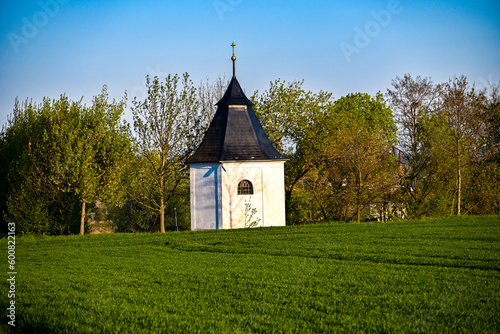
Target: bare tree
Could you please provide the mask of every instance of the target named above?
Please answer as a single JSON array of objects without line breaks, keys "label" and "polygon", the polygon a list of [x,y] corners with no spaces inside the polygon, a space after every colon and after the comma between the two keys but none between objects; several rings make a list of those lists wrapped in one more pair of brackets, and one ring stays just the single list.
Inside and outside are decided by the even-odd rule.
[{"label": "bare tree", "polygon": [[435,110],[439,95],[439,88],[430,78],[418,76],[414,79],[410,74],[406,74],[401,78],[397,76],[392,82],[393,89],[388,89],[386,96],[391,107],[395,115],[395,119],[398,125],[399,151],[400,149],[402,163],[406,166],[406,176],[402,180],[401,188],[403,192],[408,198],[411,214],[418,215],[424,213],[419,211],[422,209],[421,203],[430,195],[432,188],[431,184],[421,181],[430,172],[429,167],[432,162],[433,157],[427,149],[425,141],[422,137],[422,121],[426,118],[431,116]]},{"label": "bare tree", "polygon": [[389,103],[395,114],[395,118],[399,126],[399,144],[404,154],[408,156],[408,161],[411,161],[417,155],[421,142],[419,135],[419,121],[423,116],[431,114],[434,108],[438,94],[438,88],[430,78],[417,76],[416,78],[412,78],[410,74],[406,74],[401,78],[397,76],[392,82],[393,90],[389,89],[386,95]]},{"label": "bare tree", "polygon": [[440,112],[449,125],[454,143],[452,147],[449,148],[455,159],[456,165],[456,214],[461,215],[462,186],[463,176],[462,171],[472,157],[485,133],[485,126],[481,119],[481,115],[485,106],[484,101],[484,93],[477,92],[474,87],[469,85],[467,77],[461,76],[450,80],[442,86],[442,102]]},{"label": "bare tree", "polygon": [[201,81],[198,87],[197,92],[197,96],[199,103],[199,108],[201,115],[204,119],[204,122],[209,124],[215,113],[217,109],[216,104],[223,96],[229,84],[229,80],[224,76],[219,75],[214,82],[210,82],[208,78],[204,81]]},{"label": "bare tree", "polygon": [[484,137],[484,142],[482,146],[485,150],[482,152],[482,157],[488,160],[495,161],[500,164],[500,82],[495,83],[491,83],[486,98],[486,107],[484,110],[483,119],[486,125],[486,133]]},{"label": "bare tree", "polygon": [[197,104],[197,109],[195,114],[189,119],[188,140],[188,149],[190,154],[194,153],[201,143],[204,135],[214,116],[217,109],[216,103],[222,98],[229,83],[225,76],[220,76],[212,83],[208,78],[204,81],[201,81],[196,92]]}]

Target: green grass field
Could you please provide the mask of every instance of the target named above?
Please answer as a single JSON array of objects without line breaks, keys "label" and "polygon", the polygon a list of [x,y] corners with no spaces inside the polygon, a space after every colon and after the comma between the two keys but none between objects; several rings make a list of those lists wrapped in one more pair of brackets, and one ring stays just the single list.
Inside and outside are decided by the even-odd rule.
[{"label": "green grass field", "polygon": [[[345,224],[337,223],[317,225],[218,231],[172,232],[164,234],[119,234],[53,237],[21,237],[16,239],[16,326],[14,331],[4,315],[1,329],[15,333],[252,333],[388,332],[393,333],[491,333],[500,332],[500,216],[483,217],[461,217],[415,222]],[[8,304],[8,283],[4,278],[1,285],[2,305],[5,315]],[[7,240],[2,238],[0,247],[7,250]],[[4,275],[9,271],[5,254]]]}]

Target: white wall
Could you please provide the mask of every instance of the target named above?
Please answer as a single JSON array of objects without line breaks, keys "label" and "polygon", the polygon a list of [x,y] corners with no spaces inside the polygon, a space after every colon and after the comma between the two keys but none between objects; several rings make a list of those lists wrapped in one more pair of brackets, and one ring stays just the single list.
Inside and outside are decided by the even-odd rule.
[{"label": "white wall", "polygon": [[191,209],[191,230],[206,229],[214,229],[221,228],[221,207],[220,203],[221,197],[220,164],[191,164],[190,169],[190,187]]},{"label": "white wall", "polygon": [[[257,214],[252,217],[252,221],[259,218],[259,226],[285,226],[285,220],[284,176],[284,161],[272,161],[270,162],[227,162],[223,163],[222,179],[222,201],[223,205],[222,212],[223,224],[222,228],[241,228],[245,227],[245,202],[251,202],[251,207],[257,209]],[[238,195],[237,190],[238,183],[244,179],[248,180],[253,183],[254,191],[254,195]]]},{"label": "white wall", "polygon": [[268,191],[264,193],[264,210],[266,213],[266,218],[264,222],[264,226],[286,226],[285,197],[285,190],[284,167],[284,162],[280,161],[266,166],[267,171],[264,174],[264,181],[268,186]]},{"label": "white wall", "polygon": [[[218,229],[245,228],[245,203],[251,203],[251,208],[257,210],[251,221],[259,220],[258,226],[285,226],[284,165],[284,161],[270,161],[268,162],[225,162],[221,164],[191,164],[190,168],[191,210],[191,230],[208,229]],[[252,183],[254,190],[254,195],[238,195],[237,188],[240,181],[245,179]]]}]

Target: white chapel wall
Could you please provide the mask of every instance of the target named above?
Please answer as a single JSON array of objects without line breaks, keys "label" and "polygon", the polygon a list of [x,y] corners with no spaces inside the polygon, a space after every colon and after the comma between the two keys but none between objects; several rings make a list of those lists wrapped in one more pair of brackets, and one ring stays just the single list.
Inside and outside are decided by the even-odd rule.
[{"label": "white chapel wall", "polygon": [[[257,210],[251,221],[259,220],[258,226],[285,226],[284,181],[284,161],[274,161],[272,162],[227,162],[223,164],[222,177],[222,228],[245,228],[245,202],[250,202],[251,208]],[[244,179],[253,183],[254,195],[238,195],[237,187],[239,182]]]},{"label": "white chapel wall", "polygon": [[264,226],[286,226],[285,197],[284,168],[284,162],[281,161],[266,164],[264,171],[264,183],[268,185],[263,198],[264,207],[263,209],[266,214],[264,222]]},{"label": "white chapel wall", "polygon": [[191,214],[191,230],[223,228],[220,226],[221,214],[220,199],[222,195],[221,193],[220,170],[220,164],[191,164],[190,168]]}]

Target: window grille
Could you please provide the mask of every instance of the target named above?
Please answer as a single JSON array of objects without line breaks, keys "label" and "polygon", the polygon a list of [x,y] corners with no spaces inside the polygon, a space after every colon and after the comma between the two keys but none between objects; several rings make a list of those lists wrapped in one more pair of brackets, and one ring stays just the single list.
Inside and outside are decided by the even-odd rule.
[{"label": "window grille", "polygon": [[238,195],[249,195],[253,194],[253,186],[251,182],[247,180],[243,180],[239,182],[238,187]]}]

